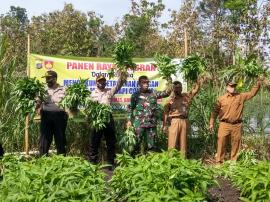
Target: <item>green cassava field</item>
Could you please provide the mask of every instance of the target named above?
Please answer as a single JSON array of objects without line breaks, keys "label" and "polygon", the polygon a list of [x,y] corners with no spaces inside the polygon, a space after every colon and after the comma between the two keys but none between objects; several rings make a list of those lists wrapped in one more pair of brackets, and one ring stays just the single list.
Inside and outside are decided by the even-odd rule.
[{"label": "green cassava field", "polygon": [[[28,19],[26,9],[13,6],[9,12],[0,15],[0,142],[7,153],[0,161],[0,201],[8,202],[19,201],[90,201],[97,202],[110,201],[123,202],[127,201],[164,202],[224,201],[227,193],[225,190],[220,198],[214,198],[209,190],[221,186],[220,179],[226,180],[238,194],[233,199],[248,202],[270,202],[270,139],[269,132],[270,98],[269,87],[263,86],[256,96],[245,104],[243,122],[242,150],[236,163],[228,161],[220,166],[212,165],[216,149],[218,122],[215,126],[215,132],[210,134],[208,128],[211,111],[217,97],[224,93],[226,81],[232,77],[236,78],[239,92],[248,91],[259,76],[269,81],[269,72],[266,65],[269,58],[270,2],[255,0],[250,1],[216,0],[183,0],[180,6],[169,11],[171,19],[164,23],[160,23],[161,14],[168,8],[160,1],[131,0],[131,10],[113,25],[107,25],[98,13],[90,11],[86,13],[76,10],[72,4],[65,4],[63,10],[50,12]],[[157,111],[158,121],[156,142],[159,147],[159,151],[136,156],[131,155],[136,142],[136,136],[132,127],[126,129],[126,120],[116,120],[117,145],[117,166],[113,172],[108,172],[106,165],[92,165],[86,160],[92,130],[100,130],[110,120],[111,107],[94,102],[89,97],[90,93],[87,89],[83,80],[67,88],[67,94],[60,104],[62,108],[67,109],[74,118],[69,120],[67,130],[67,156],[52,156],[39,158],[35,156],[26,157],[17,153],[24,150],[24,140],[25,118],[27,114],[31,114],[29,129],[31,151],[37,151],[39,138],[39,124],[34,121],[36,102],[43,100],[46,95],[44,85],[36,79],[30,79],[26,77],[27,53],[27,33],[32,37],[31,52],[50,55],[90,57],[112,57],[116,66],[108,73],[112,76],[121,72],[126,74],[128,68],[135,70],[133,57],[144,57],[153,58],[162,79],[169,80],[179,70],[187,81],[189,91],[200,76],[207,76],[208,80],[191,103],[189,115],[190,127],[188,138],[188,159],[184,159],[177,150],[167,151],[167,137],[162,130],[162,105]],[[183,64],[177,65],[172,63],[173,58],[183,58]]]}]

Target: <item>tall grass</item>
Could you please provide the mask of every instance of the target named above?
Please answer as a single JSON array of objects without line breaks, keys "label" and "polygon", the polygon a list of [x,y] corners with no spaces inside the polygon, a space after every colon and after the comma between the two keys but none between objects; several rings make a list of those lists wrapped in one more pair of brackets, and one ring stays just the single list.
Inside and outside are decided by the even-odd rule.
[{"label": "tall grass", "polygon": [[16,60],[16,55],[13,55],[9,48],[9,42],[5,36],[1,34],[0,39],[0,115],[1,113],[0,120],[0,140],[6,150],[11,151],[16,151],[20,150],[23,146],[23,136],[24,122],[23,117],[18,114],[14,113],[14,105],[10,99],[13,85],[17,78],[24,75],[24,73],[18,72],[16,69],[17,65]]}]

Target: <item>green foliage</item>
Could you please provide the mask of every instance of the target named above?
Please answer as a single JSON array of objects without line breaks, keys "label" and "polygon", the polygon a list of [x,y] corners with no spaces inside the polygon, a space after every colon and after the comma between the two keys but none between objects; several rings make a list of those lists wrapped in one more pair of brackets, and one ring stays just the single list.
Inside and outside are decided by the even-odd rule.
[{"label": "green foliage", "polygon": [[245,9],[248,1],[238,0],[226,0],[224,6],[226,8],[233,10],[241,10]]},{"label": "green foliage", "polygon": [[259,62],[253,55],[251,56],[246,59],[241,71],[249,77],[251,78],[255,78],[259,76],[266,76],[267,74],[266,70],[264,69],[263,68],[261,64],[259,64]]},{"label": "green foliage", "polygon": [[112,56],[114,63],[117,66],[112,68],[111,68],[109,72],[109,76],[112,77],[114,76],[115,72],[127,72],[129,68],[130,69],[134,70],[133,71],[136,69],[136,65],[132,60],[132,59],[134,52],[134,46],[129,42],[125,40],[120,40],[122,41],[118,42],[113,50],[113,54]]},{"label": "green foliage", "polygon": [[25,8],[22,8],[18,6],[10,6],[10,10],[6,13],[0,15],[0,25],[1,35],[5,35],[7,38],[9,42],[9,46],[7,52],[15,57],[16,57],[17,64],[16,65],[16,69],[17,75],[21,76],[22,73],[25,73],[27,60],[27,32],[29,24],[29,20],[27,16],[27,12]]},{"label": "green foliage", "polygon": [[85,106],[85,108],[83,112],[87,118],[92,128],[96,129],[94,130],[99,130],[105,127],[107,123],[109,123],[111,117],[112,111],[112,110],[111,106],[99,103],[91,100],[87,100]]},{"label": "green foliage", "polygon": [[269,74],[266,69],[263,68],[263,66],[259,60],[255,55],[251,55],[246,57],[240,56],[242,55],[238,52],[237,51],[236,57],[236,61],[235,65],[232,65],[227,68],[220,71],[220,80],[225,82],[226,84],[226,80],[232,79],[232,78],[236,80],[237,83],[238,81],[238,86],[239,90],[247,90],[247,89],[254,80],[259,77],[267,77]]},{"label": "green foliage", "polygon": [[116,169],[110,183],[112,191],[112,198],[121,200],[122,201],[152,201],[155,197],[155,201],[203,201],[207,198],[206,193],[209,186],[214,183],[211,171],[206,169],[200,162],[192,160],[187,160],[183,159],[179,152],[175,150],[162,153],[154,153],[144,156],[140,156],[133,159],[126,153],[117,157],[119,165]]},{"label": "green foliage", "polygon": [[213,84],[209,82],[209,83],[205,84],[205,88],[201,89],[199,93],[193,98],[190,106],[189,115],[189,120],[192,125],[190,129],[189,140],[188,139],[189,144],[188,149],[189,147],[189,155],[193,158],[201,158],[205,154],[213,154],[216,150],[216,142],[217,138],[216,134],[218,126],[218,124],[215,125],[215,132],[212,134],[210,134],[209,129],[209,121],[212,110],[217,98],[218,90]]},{"label": "green foliage", "polygon": [[159,73],[162,77],[163,79],[170,80],[170,79],[172,75],[176,75],[177,71],[180,69],[178,64],[173,64],[172,62],[172,58],[168,57],[167,55],[155,54],[154,61],[155,59],[155,65],[157,66]]},{"label": "green foliage", "polygon": [[46,93],[45,89],[44,84],[39,81],[38,79],[34,78],[30,78],[26,77],[26,78],[21,79],[16,82],[13,92],[12,91],[14,101],[17,103],[17,107],[16,107],[15,111],[21,111],[21,113],[25,116],[29,113],[34,113],[36,105],[36,100],[38,99],[42,101],[44,98]]},{"label": "green foliage", "polygon": [[77,157],[72,157],[54,156],[52,157],[43,157],[39,159],[35,159],[28,161],[15,157],[6,157],[0,162],[4,165],[3,181],[0,181],[0,186],[1,190],[0,197],[0,201],[105,201],[106,197],[104,176],[99,167],[88,163],[88,162]]},{"label": "green foliage", "polygon": [[111,48],[116,38],[115,32],[113,26],[104,25],[101,15],[97,14],[93,11],[83,12],[76,10],[72,4],[65,4],[63,9],[43,14],[39,16],[34,16],[31,21],[29,31],[32,38],[32,45],[33,49],[36,53],[54,55],[93,56],[92,57],[103,55]]},{"label": "green foliage", "polygon": [[131,127],[128,127],[122,136],[119,142],[120,147],[125,151],[129,153],[133,152],[137,140],[134,127],[130,126]]},{"label": "green foliage", "polygon": [[203,59],[197,55],[193,55],[191,56],[190,56],[185,59],[184,58],[183,64],[181,70],[184,75],[185,79],[189,81],[189,80],[194,82],[195,81],[196,81],[199,75],[205,71],[206,67],[205,63]]},{"label": "green foliage", "polygon": [[120,23],[120,27],[122,31],[120,36],[124,36],[124,38],[134,44],[134,54],[138,57],[153,57],[153,55],[161,49],[161,45],[164,39],[159,33],[159,27],[158,18],[160,18],[162,13],[165,9],[165,6],[162,1],[158,1],[154,2],[144,0],[134,1],[136,0],[131,0],[131,8],[129,12],[123,16],[123,20]]},{"label": "green foliage", "polygon": [[220,169],[221,173],[232,180],[236,187],[240,188],[241,192],[241,197],[239,198],[243,201],[250,201],[254,202],[261,201],[270,201],[269,189],[270,191],[270,163],[266,161],[257,161],[255,158],[255,153],[252,151],[246,150],[248,151],[242,151],[239,156],[239,160],[236,162],[226,162]]},{"label": "green foliage", "polygon": [[[0,120],[0,141],[5,149],[5,150],[10,151],[17,151],[23,148],[23,134],[24,124],[19,123],[24,123],[25,119],[20,113],[14,113],[15,109],[17,105],[11,97],[13,90],[13,86],[18,79],[20,75],[17,64],[18,63],[16,55],[10,51],[10,44],[11,42],[8,37],[3,34],[0,37],[0,115],[1,113]],[[32,131],[32,125],[29,130]],[[34,135],[30,137],[34,137]]]},{"label": "green foliage", "polygon": [[86,104],[85,103],[86,99],[90,96],[91,92],[87,89],[85,82],[88,80],[86,79],[80,79],[78,82],[72,85],[68,86],[68,89],[67,87],[65,97],[61,100],[60,105],[61,107],[71,109],[78,109],[78,106]]}]

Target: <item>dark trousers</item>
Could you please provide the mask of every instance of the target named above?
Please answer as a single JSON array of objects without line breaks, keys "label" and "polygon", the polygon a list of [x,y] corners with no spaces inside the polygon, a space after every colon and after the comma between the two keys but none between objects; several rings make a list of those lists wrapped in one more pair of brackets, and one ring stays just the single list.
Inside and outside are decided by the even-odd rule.
[{"label": "dark trousers", "polygon": [[55,142],[57,150],[57,154],[66,154],[66,148],[65,150],[66,142],[66,137],[65,132],[67,125],[68,116],[66,112],[63,111],[59,112],[42,111],[41,113],[40,134],[41,132],[40,140],[40,144],[39,151],[41,156],[44,155],[48,155],[49,148],[52,142],[53,136],[55,141]]},{"label": "dark trousers", "polygon": [[115,128],[113,119],[111,116],[111,119],[109,123],[102,129],[98,131],[94,130],[92,135],[91,136],[91,142],[90,147],[89,158],[90,162],[95,163],[95,164],[98,163],[98,151],[102,137],[104,136],[105,138],[107,150],[107,159],[108,163],[113,165],[114,164],[115,154],[115,142],[116,144]]},{"label": "dark trousers", "polygon": [[4,153],[4,150],[1,143],[0,146],[0,157],[3,157]]}]

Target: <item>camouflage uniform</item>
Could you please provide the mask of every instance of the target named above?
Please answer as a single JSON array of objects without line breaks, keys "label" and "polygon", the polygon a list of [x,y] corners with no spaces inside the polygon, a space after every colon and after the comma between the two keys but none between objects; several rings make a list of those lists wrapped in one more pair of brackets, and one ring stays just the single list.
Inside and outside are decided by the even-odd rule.
[{"label": "camouflage uniform", "polygon": [[130,109],[129,119],[133,124],[138,139],[137,148],[136,146],[137,150],[138,148],[144,139],[146,144],[147,142],[147,148],[151,150],[154,146],[154,139],[156,134],[157,116],[157,110],[158,108],[157,99],[164,98],[169,96],[171,91],[169,90],[161,92],[149,90],[147,93],[143,93],[139,91],[136,92],[132,94],[131,98]]}]

